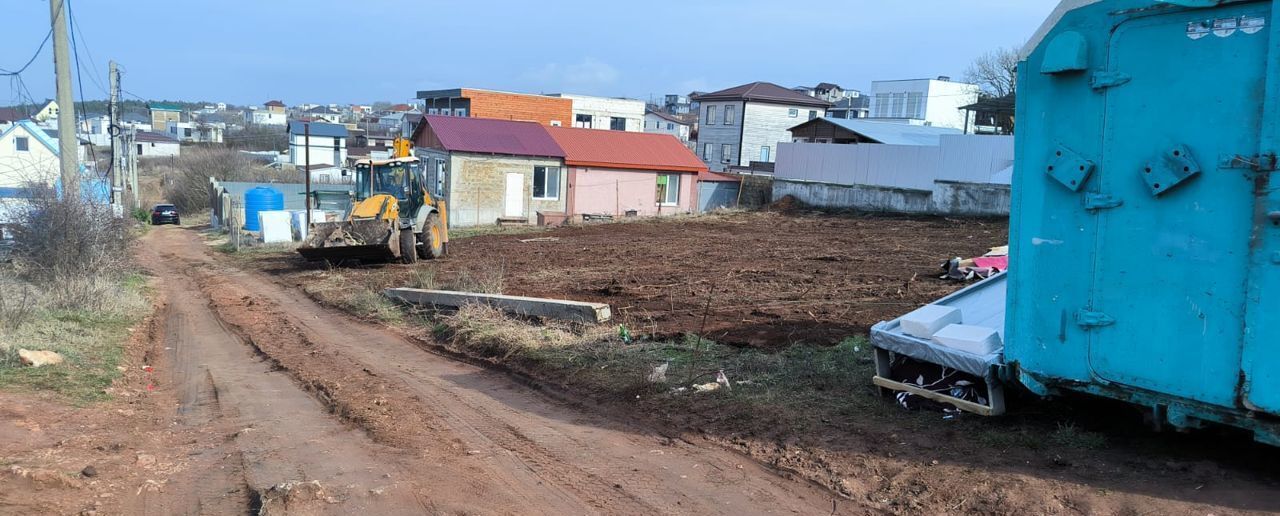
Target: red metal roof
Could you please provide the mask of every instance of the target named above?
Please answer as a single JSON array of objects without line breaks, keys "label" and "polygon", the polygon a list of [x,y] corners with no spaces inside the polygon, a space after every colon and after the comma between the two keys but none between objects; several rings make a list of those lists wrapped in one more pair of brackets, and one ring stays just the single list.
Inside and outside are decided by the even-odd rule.
[{"label": "red metal roof", "polygon": [[704,171],[700,172],[697,178],[698,181],[711,182],[733,182],[737,183],[742,181],[741,176],[732,175],[714,172],[705,169]]},{"label": "red metal roof", "polygon": [[698,173],[707,169],[706,165],[674,136],[665,134],[557,127],[546,127],[546,131],[564,151],[566,165],[607,168],[650,170]]},{"label": "red metal roof", "polygon": [[564,158],[565,154],[540,123],[480,118],[427,115],[415,133],[414,140],[420,142],[417,134],[429,128],[444,149],[450,151],[527,156]]},{"label": "red metal roof", "polygon": [[30,116],[18,108],[0,108],[0,121],[9,122],[13,122],[30,118]]}]

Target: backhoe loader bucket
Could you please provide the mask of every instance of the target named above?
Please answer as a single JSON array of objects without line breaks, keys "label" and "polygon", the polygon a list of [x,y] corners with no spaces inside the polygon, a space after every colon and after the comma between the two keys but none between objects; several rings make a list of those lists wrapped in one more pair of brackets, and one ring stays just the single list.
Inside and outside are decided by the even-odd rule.
[{"label": "backhoe loader bucket", "polygon": [[375,219],[321,223],[312,224],[307,240],[298,248],[298,252],[306,259],[311,261],[324,260],[332,262],[355,259],[364,260],[389,260],[399,257],[398,241],[391,221]]}]

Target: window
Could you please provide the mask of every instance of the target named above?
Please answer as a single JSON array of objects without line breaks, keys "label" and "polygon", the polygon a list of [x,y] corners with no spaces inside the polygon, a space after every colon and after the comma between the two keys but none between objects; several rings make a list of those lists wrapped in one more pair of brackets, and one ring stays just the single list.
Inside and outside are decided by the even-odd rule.
[{"label": "window", "polygon": [[559,120],[551,120],[549,124],[553,127],[561,127],[563,123]]},{"label": "window", "polygon": [[818,117],[818,112],[815,110],[809,110],[808,120],[812,120]]},{"label": "window", "polygon": [[724,109],[724,125],[733,125],[735,121],[735,106],[727,105]]},{"label": "window", "polygon": [[679,200],[680,176],[676,174],[662,174],[657,176],[656,200],[659,205],[664,206],[674,206],[678,204]]},{"label": "window", "polygon": [[141,144],[137,144],[137,153],[138,155],[142,155],[143,153],[143,145]]},{"label": "window", "polygon": [[621,131],[626,131],[626,119],[621,117],[610,117],[610,130]]},{"label": "window", "polygon": [[669,131],[675,130],[674,129],[674,123],[670,123],[670,121],[667,125],[666,129]]},{"label": "window", "polygon": [[769,146],[762,146],[760,154],[760,162],[771,162],[771,150]]},{"label": "window", "polygon": [[716,106],[712,105],[708,105],[706,109],[706,125],[716,125]]},{"label": "window", "polygon": [[454,111],[454,116],[461,117],[467,117],[467,110],[463,108],[455,108]]},{"label": "window", "polygon": [[593,119],[592,115],[582,114],[576,114],[575,117],[575,122],[574,126],[581,128],[591,128],[592,126]]},{"label": "window", "polygon": [[534,168],[533,189],[533,198],[537,200],[557,200],[559,197],[559,167],[543,167],[539,166]]},{"label": "window", "polygon": [[713,144],[707,142],[704,147],[703,157],[704,161],[711,161],[713,158]]},{"label": "window", "polygon": [[438,110],[435,108],[432,108],[428,109],[428,114],[431,115],[436,115],[438,114]]},{"label": "window", "polygon": [[732,151],[732,144],[722,144],[722,162],[728,163],[731,159]]},{"label": "window", "polygon": [[26,137],[15,137],[15,143],[17,151],[29,151],[29,139]]},{"label": "window", "polygon": [[184,137],[190,137],[192,136],[192,132],[191,128],[184,128]]},{"label": "window", "polygon": [[922,92],[909,92],[906,97],[906,110],[904,116],[906,118],[923,119],[924,96]]},{"label": "window", "polygon": [[798,109],[792,108],[793,109],[789,109],[788,114],[789,117],[794,118],[798,117]]}]

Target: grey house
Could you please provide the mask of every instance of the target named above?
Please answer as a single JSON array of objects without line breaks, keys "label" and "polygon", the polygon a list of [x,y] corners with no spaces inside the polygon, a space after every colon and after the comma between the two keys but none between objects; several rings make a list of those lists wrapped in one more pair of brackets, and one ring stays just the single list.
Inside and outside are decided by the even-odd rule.
[{"label": "grey house", "polygon": [[731,166],[748,166],[752,161],[774,163],[778,142],[791,142],[790,128],[808,120],[824,117],[831,103],[768,82],[755,82],[715,92],[697,95],[692,99],[699,104],[699,122],[696,152],[712,171],[722,171]]}]

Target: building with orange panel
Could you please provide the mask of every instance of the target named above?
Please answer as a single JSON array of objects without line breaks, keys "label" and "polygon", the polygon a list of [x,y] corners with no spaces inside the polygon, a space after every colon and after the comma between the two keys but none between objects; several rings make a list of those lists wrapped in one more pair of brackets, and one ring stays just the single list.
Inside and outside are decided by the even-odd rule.
[{"label": "building with orange panel", "polygon": [[536,122],[545,126],[570,126],[573,118],[573,101],[568,98],[559,98],[542,95],[506,92],[466,88],[422,91],[417,92],[417,98],[422,102],[423,114],[482,118]]}]

